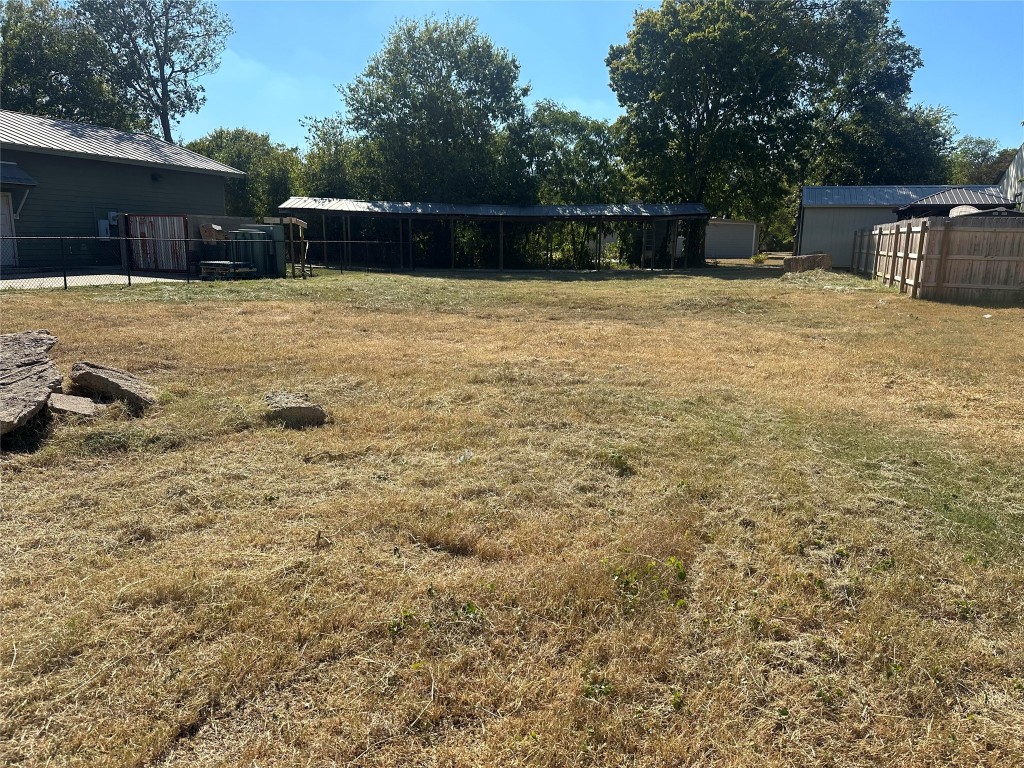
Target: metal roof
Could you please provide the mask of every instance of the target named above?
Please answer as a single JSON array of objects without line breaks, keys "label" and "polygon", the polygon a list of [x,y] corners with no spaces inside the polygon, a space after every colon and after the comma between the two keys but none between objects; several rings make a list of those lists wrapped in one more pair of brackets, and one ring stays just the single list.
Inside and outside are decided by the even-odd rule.
[{"label": "metal roof", "polygon": [[514,206],[492,205],[468,205],[410,202],[366,201],[348,199],[292,197],[279,206],[279,210],[310,211],[384,216],[404,216],[428,218],[445,218],[452,217],[475,218],[572,219],[655,219],[706,218],[710,215],[704,205],[696,203],[668,204],[603,204]]},{"label": "metal roof", "polygon": [[0,145],[5,149],[14,149],[58,155],[78,157],[230,177],[245,177],[244,173],[236,169],[178,146],[144,134],[128,133],[109,128],[8,111],[0,109]]},{"label": "metal roof", "polygon": [[12,186],[37,186],[36,180],[22,169],[18,167],[16,163],[0,161],[0,184]]},{"label": "metal roof", "polygon": [[1013,205],[1013,201],[1006,198],[999,192],[999,187],[994,187],[995,192],[981,190],[971,187],[960,186],[951,188],[914,200],[905,207],[927,206],[990,205],[998,206]]},{"label": "metal roof", "polygon": [[[907,205],[919,199],[949,190],[952,185],[891,185],[889,186],[804,186],[802,192],[802,206],[809,207],[843,206],[852,207],[885,207],[892,208]],[[959,189],[983,192],[999,195],[1000,191],[997,185],[969,185]]]}]

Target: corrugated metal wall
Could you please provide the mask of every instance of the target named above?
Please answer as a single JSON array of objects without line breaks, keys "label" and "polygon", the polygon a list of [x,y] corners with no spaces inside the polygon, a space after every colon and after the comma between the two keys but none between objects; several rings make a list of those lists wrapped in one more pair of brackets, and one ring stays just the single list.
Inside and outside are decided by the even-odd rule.
[{"label": "corrugated metal wall", "polygon": [[825,252],[831,255],[833,267],[844,268],[851,268],[855,232],[879,224],[896,222],[896,214],[889,208],[877,207],[873,208],[830,206],[805,208],[802,212],[803,218],[797,246],[797,255]]},{"label": "corrugated metal wall", "polygon": [[753,221],[737,220],[711,219],[707,225],[705,244],[705,258],[749,258],[757,253],[757,223]]}]

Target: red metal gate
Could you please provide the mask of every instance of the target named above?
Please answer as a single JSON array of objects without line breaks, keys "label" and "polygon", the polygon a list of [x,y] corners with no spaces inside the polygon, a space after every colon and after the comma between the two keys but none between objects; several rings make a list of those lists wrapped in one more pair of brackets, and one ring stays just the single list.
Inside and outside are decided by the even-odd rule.
[{"label": "red metal gate", "polygon": [[133,268],[140,270],[167,271],[183,272],[188,270],[187,257],[187,217],[180,215],[126,214],[126,226]]}]

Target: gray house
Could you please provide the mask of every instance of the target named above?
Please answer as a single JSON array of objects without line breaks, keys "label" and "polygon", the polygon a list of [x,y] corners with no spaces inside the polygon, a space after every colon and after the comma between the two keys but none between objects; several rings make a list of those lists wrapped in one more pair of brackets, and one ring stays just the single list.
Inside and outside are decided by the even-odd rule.
[{"label": "gray house", "polygon": [[236,169],[148,135],[127,133],[107,128],[0,110],[0,220],[2,240],[1,267],[46,267],[65,263],[75,266],[114,264],[122,259],[117,230],[125,220],[125,214],[178,217],[194,214],[224,215],[225,209],[225,179],[245,175]]},{"label": "gray house", "polygon": [[[921,199],[949,191],[952,185],[886,186],[805,186],[802,191],[794,248],[795,255],[823,252],[831,254],[833,266],[848,269],[852,264],[854,233],[864,228],[897,220],[896,209],[903,208]],[[1003,198],[998,185],[970,185],[956,188],[966,194],[976,192]]]},{"label": "gray house", "polygon": [[1006,170],[1000,180],[999,187],[1002,195],[1012,201],[1019,206],[1024,202],[1024,145],[1022,145]]}]

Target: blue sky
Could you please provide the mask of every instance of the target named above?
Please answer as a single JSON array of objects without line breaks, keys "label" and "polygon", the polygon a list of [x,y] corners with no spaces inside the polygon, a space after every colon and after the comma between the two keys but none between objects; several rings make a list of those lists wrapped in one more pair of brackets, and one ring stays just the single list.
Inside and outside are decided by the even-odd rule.
[{"label": "blue sky", "polygon": [[[297,2],[237,0],[219,3],[235,26],[219,71],[203,80],[209,101],[198,114],[185,117],[175,130],[175,137],[187,142],[219,127],[244,127],[271,135],[273,140],[294,146],[306,146],[302,117],[333,115],[342,105],[335,86],[347,83],[364,68],[397,18],[452,14],[477,17],[481,31],[512,52],[520,62],[522,81],[532,84],[531,100],[549,98],[596,118],[613,119],[621,113],[609,85],[604,61],[610,45],[624,42],[635,9],[651,2],[563,1],[368,2],[364,0]],[[893,0],[892,15],[901,25],[908,41],[921,49],[924,65],[914,78],[914,102],[950,107],[959,133],[995,138],[1004,146],[1020,146],[1024,135],[1024,0]]]}]

